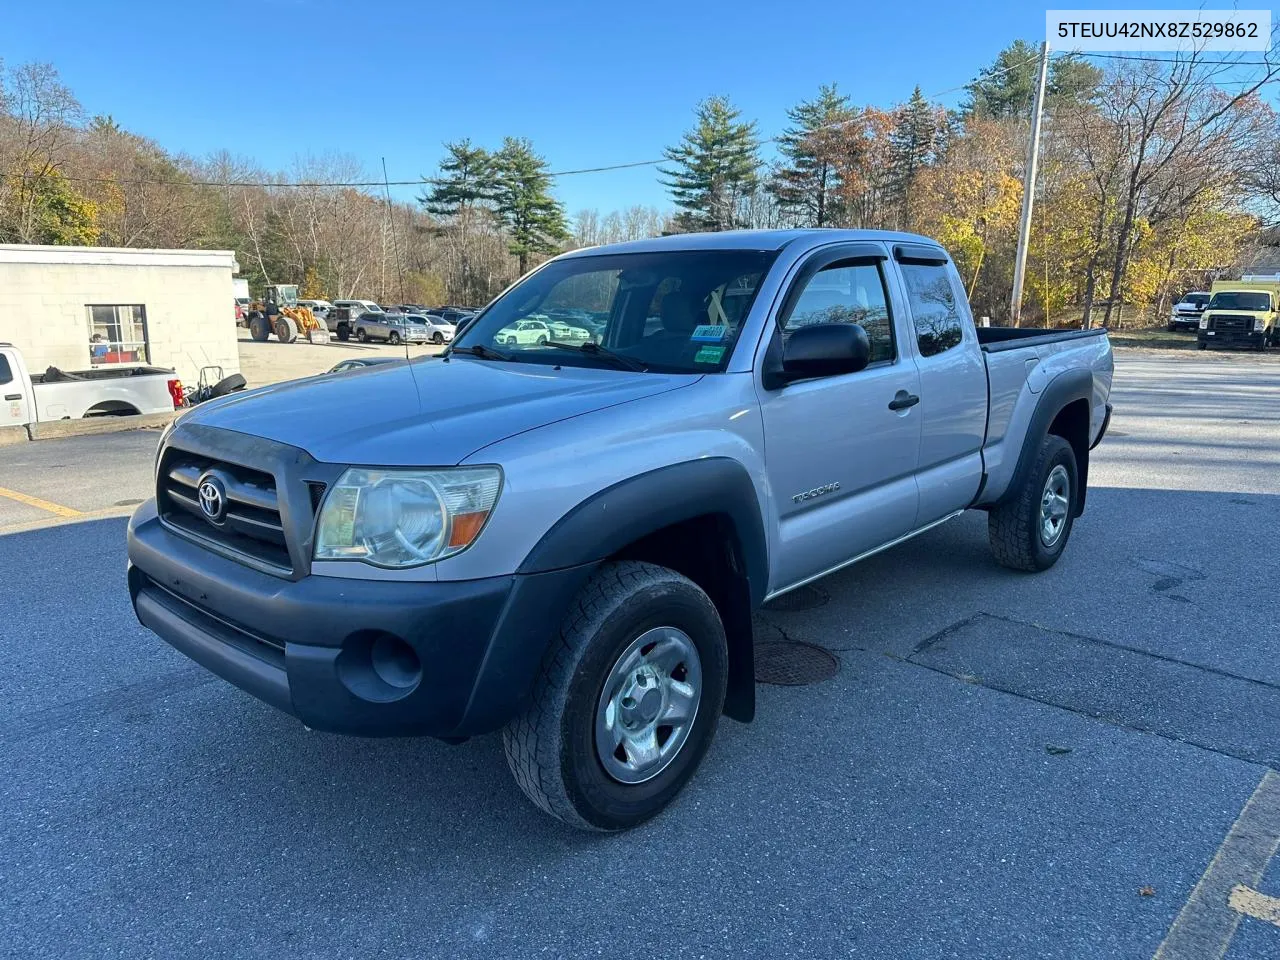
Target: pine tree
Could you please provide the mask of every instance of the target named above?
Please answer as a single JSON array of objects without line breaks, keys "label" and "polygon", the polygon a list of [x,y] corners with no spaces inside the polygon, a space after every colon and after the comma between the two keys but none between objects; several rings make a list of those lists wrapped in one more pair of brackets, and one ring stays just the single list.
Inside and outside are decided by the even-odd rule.
[{"label": "pine tree", "polygon": [[436,179],[430,190],[419,197],[419,201],[432,215],[453,217],[465,214],[477,206],[492,200],[495,192],[495,175],[493,158],[484,148],[473,146],[468,138],[444,145],[448,155],[439,165],[441,176]]},{"label": "pine tree", "polygon": [[944,121],[940,111],[928,104],[917,85],[908,103],[895,112],[894,127],[890,134],[892,193],[900,214],[900,225],[908,230],[912,223],[911,193],[918,174],[936,158]]},{"label": "pine tree", "polygon": [[[1000,52],[991,66],[982,68],[977,79],[967,87],[968,99],[961,105],[961,112],[966,117],[975,115],[992,119],[1025,118],[1029,116],[1033,105],[1039,67],[1039,49],[1020,38]],[[1051,61],[1046,88],[1046,101],[1049,106],[1087,101],[1094,96],[1103,78],[1102,71],[1085,61],[1072,57],[1065,57]]]},{"label": "pine tree", "polygon": [[740,121],[741,113],[724,97],[716,96],[701,102],[696,109],[696,121],[678,145],[664,149],[664,155],[673,167],[660,169],[661,181],[670,191],[674,202],[682,211],[676,218],[680,228],[696,230],[731,230],[741,224],[740,205],[757,187],[760,163],[755,123]]},{"label": "pine tree", "polygon": [[785,159],[770,181],[769,188],[782,208],[795,215],[806,225],[821,227],[839,219],[839,198],[841,186],[841,164],[854,141],[853,121],[857,118],[847,96],[840,95],[835,85],[823,85],[815,99],[802,102],[787,112],[791,124],[779,139],[779,150]]},{"label": "pine tree", "polygon": [[509,235],[509,252],[518,258],[521,276],[528,271],[530,255],[555,253],[569,236],[563,205],[550,194],[550,181],[546,161],[535,153],[529,140],[508,137],[493,158],[493,166],[496,177],[495,203],[497,212]]}]

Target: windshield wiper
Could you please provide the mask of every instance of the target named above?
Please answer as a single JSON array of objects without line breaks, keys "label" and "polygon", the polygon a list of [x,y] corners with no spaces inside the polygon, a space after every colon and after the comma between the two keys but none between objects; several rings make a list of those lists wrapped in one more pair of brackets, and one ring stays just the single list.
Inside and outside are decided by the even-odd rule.
[{"label": "windshield wiper", "polygon": [[451,347],[449,354],[471,355],[481,359],[500,360],[509,361],[513,359],[511,355],[503,351],[499,351],[481,344],[476,344],[471,346]]},{"label": "windshield wiper", "polygon": [[547,345],[569,350],[575,350],[612,363],[618,367],[640,372],[647,372],[649,368],[642,362],[634,358],[616,353],[592,341],[586,341],[580,344],[555,341],[548,341]]}]

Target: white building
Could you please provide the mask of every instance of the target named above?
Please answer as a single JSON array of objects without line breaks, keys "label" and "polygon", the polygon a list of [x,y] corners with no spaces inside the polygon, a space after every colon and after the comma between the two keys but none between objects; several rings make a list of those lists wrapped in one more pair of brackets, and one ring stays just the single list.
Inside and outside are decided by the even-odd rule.
[{"label": "white building", "polygon": [[239,268],[232,251],[173,250],[0,244],[0,342],[9,341],[21,349],[32,372],[42,372],[51,365],[70,372],[104,364],[133,363],[175,369],[183,382],[196,383],[201,366],[220,365],[226,375],[240,371],[231,277]]}]

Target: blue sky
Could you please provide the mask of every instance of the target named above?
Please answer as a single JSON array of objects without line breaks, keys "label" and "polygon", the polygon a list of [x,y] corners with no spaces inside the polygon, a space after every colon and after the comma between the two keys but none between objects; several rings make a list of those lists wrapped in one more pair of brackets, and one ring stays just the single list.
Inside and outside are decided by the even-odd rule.
[{"label": "blue sky", "polygon": [[[126,128],[157,140],[167,148],[199,156],[224,146],[280,170],[298,153],[336,151],[354,154],[374,173],[385,155],[391,180],[433,173],[444,141],[465,137],[495,147],[504,135],[527,136],[557,171],[657,158],[690,123],[695,102],[710,94],[727,93],[767,137],[782,130],[785,109],[832,81],[859,103],[889,106],[908,97],[917,83],[927,95],[962,85],[1014,38],[1042,39],[1045,7],[1005,1],[983,4],[877,2],[809,4],[739,0],[735,2],[627,3],[576,0],[421,2],[398,0],[215,0],[211,2],[58,0],[54,18],[47,3],[10,3],[0,41],[0,57],[13,64],[31,60],[52,62],[90,113],[109,113]],[[668,205],[652,167],[561,178],[556,191],[571,213],[586,206],[609,210],[639,203]],[[949,93],[940,102],[953,106],[963,93]]]}]

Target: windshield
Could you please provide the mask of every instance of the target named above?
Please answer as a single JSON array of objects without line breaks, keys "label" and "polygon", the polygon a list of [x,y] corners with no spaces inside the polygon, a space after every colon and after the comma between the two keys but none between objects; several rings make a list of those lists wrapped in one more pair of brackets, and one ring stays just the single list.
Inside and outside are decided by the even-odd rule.
[{"label": "windshield", "polygon": [[1209,304],[1209,309],[1231,309],[1255,311],[1265,311],[1270,309],[1270,294],[1265,292],[1243,291],[1226,291],[1214,294]]},{"label": "windshield", "polygon": [[1210,301],[1210,295],[1206,294],[1197,293],[1195,294],[1188,294],[1181,299],[1181,304],[1198,307],[1202,307]]},{"label": "windshield", "polygon": [[454,350],[477,346],[493,348],[519,362],[589,366],[610,366],[602,352],[581,349],[588,342],[658,372],[706,373],[723,371],[763,277],[777,255],[775,251],[719,250],[582,256],[550,263],[493,303],[455,342]]}]

